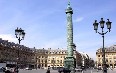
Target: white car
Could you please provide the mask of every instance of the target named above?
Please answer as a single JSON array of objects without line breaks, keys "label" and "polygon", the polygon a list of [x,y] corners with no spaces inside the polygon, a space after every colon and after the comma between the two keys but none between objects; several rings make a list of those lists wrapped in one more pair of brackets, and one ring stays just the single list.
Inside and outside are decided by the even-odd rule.
[{"label": "white car", "polygon": [[32,68],[27,68],[29,67],[25,68],[25,70],[32,70]]},{"label": "white car", "polygon": [[28,67],[24,69],[26,70],[30,69],[28,68]]}]

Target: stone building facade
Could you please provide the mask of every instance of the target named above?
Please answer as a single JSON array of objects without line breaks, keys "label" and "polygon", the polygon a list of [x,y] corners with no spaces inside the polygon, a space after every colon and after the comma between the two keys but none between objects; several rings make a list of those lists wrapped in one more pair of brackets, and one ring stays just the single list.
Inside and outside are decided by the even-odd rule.
[{"label": "stone building facade", "polygon": [[47,68],[47,64],[48,54],[48,50],[45,50],[44,48],[42,49],[36,49],[35,56],[36,64],[36,68]]},{"label": "stone building facade", "polygon": [[[111,45],[113,46],[107,47],[105,49],[105,60],[108,67],[116,68],[116,45]],[[98,49],[96,53],[97,63],[97,67],[102,67],[102,58],[103,60],[102,52],[102,48]]]},{"label": "stone building facade", "polygon": [[91,58],[87,55],[89,54],[87,54],[83,52],[79,54],[81,54],[81,64],[82,62],[81,66],[83,66],[87,68],[90,66],[90,62],[89,64]]},{"label": "stone building facade", "polygon": [[66,50],[58,49],[54,49],[54,50],[50,48],[48,50],[48,66],[53,67],[51,68],[58,67],[63,67],[64,65],[64,58],[66,58],[66,55],[67,51]]},{"label": "stone building facade", "polygon": [[[64,59],[66,58],[67,54],[67,50],[61,49],[57,48],[59,49],[54,49],[48,48],[47,50],[43,48],[44,49],[36,49],[36,59],[37,65],[36,63],[36,68],[46,68],[50,67],[53,68],[60,67],[64,67]],[[76,62],[75,66],[81,66],[82,64],[82,56],[79,52],[75,51],[74,52],[74,56],[76,60]]]},{"label": "stone building facade", "polygon": [[[29,48],[23,45],[16,44],[12,42],[8,42],[7,40],[2,40],[0,37],[0,63],[4,63],[2,62],[7,63],[5,64],[12,66],[10,65],[16,66],[17,62],[18,63],[20,68],[23,68],[27,66],[31,66],[34,65],[35,62],[34,57],[35,56],[34,51],[32,48]],[[18,56],[19,53],[19,58]]]},{"label": "stone building facade", "polygon": [[[64,67],[64,59],[66,58],[67,54],[67,50],[61,49],[57,48],[59,49],[53,49],[49,48],[47,49],[41,48],[43,49],[31,48],[27,47],[23,45],[16,44],[12,42],[8,42],[10,41],[0,39],[0,63],[3,63],[4,62],[11,65],[15,65],[16,66],[18,62],[20,68],[30,67],[33,68],[46,68],[50,67],[54,68],[59,67]],[[74,56],[76,60],[75,66],[82,66],[82,54],[75,50],[73,53],[74,53]],[[19,52],[19,56],[18,58],[18,54]]]}]

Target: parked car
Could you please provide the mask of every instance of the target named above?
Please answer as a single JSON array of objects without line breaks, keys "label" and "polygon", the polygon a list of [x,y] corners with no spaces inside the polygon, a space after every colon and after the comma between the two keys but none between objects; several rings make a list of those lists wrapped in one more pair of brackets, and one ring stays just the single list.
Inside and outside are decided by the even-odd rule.
[{"label": "parked car", "polygon": [[70,73],[72,71],[67,68],[61,67],[59,67],[58,70],[59,73],[65,72],[66,73]]},{"label": "parked car", "polygon": [[63,69],[63,67],[59,67],[58,70],[59,73],[62,72],[63,72],[64,67]]},{"label": "parked car", "polygon": [[32,68],[27,68],[29,67],[25,68],[25,70],[32,70]]}]

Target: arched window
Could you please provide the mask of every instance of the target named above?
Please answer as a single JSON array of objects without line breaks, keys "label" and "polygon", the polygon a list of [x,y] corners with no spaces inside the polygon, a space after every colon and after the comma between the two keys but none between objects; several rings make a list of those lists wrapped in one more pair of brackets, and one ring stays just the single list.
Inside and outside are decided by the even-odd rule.
[{"label": "arched window", "polygon": [[62,60],[60,60],[60,63],[62,63]]}]

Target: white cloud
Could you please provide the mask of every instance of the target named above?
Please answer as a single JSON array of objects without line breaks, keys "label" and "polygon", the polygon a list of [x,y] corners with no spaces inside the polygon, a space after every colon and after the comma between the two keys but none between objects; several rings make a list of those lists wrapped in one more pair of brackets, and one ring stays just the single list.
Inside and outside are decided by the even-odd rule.
[{"label": "white cloud", "polygon": [[76,22],[81,22],[84,18],[85,17],[80,17],[78,18],[77,18],[73,21]]},{"label": "white cloud", "polygon": [[2,38],[4,40],[8,40],[10,42],[16,42],[18,40],[12,36],[14,35],[8,34],[0,34],[0,38]]}]

